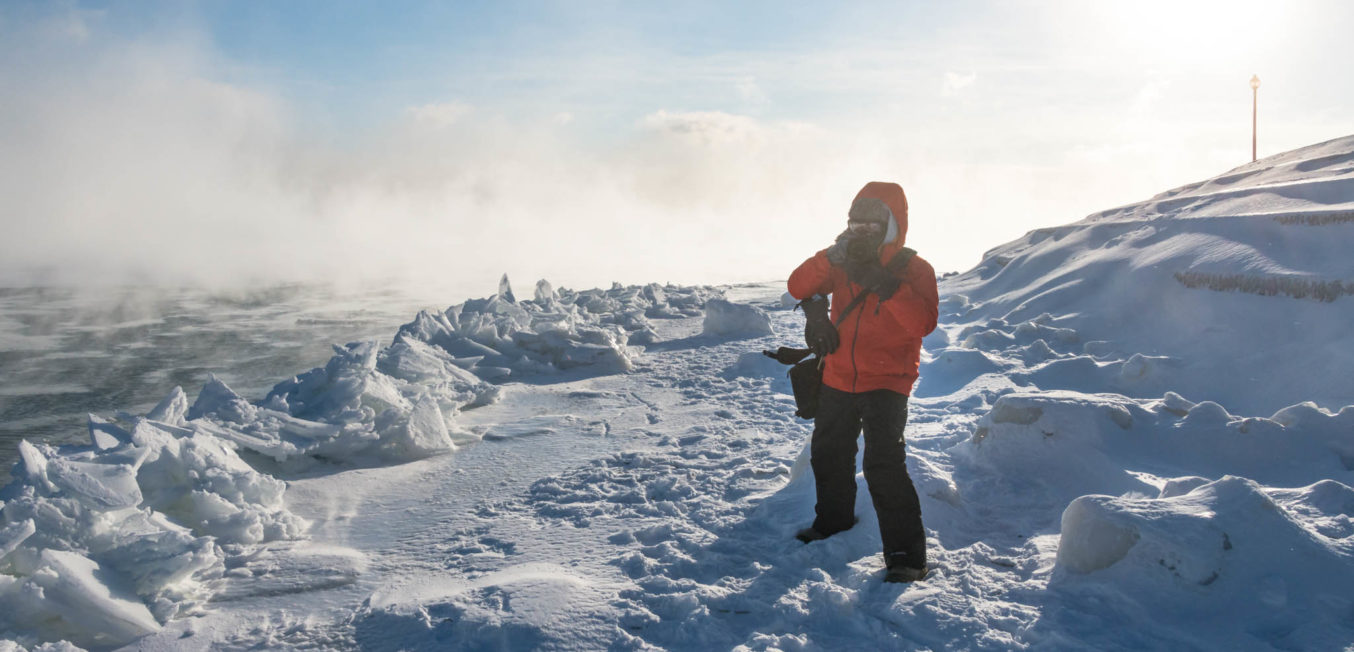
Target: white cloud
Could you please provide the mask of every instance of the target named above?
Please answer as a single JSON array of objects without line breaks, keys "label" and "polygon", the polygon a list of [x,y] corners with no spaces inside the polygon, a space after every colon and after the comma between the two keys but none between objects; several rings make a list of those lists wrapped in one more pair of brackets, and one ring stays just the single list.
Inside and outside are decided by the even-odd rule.
[{"label": "white cloud", "polygon": [[641,126],[652,131],[665,133],[685,138],[690,138],[709,143],[719,142],[756,140],[760,135],[757,123],[751,118],[717,111],[701,112],[681,112],[671,113],[665,110],[660,110],[644,117],[640,122]]},{"label": "white cloud", "polygon": [[959,73],[952,71],[947,71],[944,75],[941,92],[946,96],[952,96],[973,85],[977,79],[977,72]]}]

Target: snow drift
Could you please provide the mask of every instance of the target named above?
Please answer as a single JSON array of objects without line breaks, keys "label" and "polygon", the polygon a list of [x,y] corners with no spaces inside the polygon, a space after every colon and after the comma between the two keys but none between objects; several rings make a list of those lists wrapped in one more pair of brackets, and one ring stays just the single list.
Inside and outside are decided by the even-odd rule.
[{"label": "snow drift", "polygon": [[[1196,401],[1211,400],[1228,408],[1267,413],[1308,400],[1333,410],[1350,402],[1354,385],[1346,377],[1309,371],[1322,368],[1350,368],[1354,363],[1354,332],[1344,326],[1354,317],[1354,303],[1341,296],[1354,280],[1354,258],[1348,255],[1354,212],[1354,137],[1346,137],[1257,161],[1211,179],[1169,191],[1146,201],[1098,213],[1072,224],[1035,230],[1015,241],[991,249],[975,269],[945,281],[942,289],[956,310],[953,319],[971,329],[972,347],[1015,355],[1010,345],[1042,338],[1053,352],[1120,361],[1139,354],[1169,368],[1169,388],[1158,381],[1139,390],[1123,385],[1121,393],[1141,397],[1169,389]],[[1077,333],[1083,342],[1070,342],[1055,333],[1024,336],[1011,331],[1012,341],[999,346],[983,333],[985,321],[997,320],[999,330],[1042,317],[1043,325]]]}]

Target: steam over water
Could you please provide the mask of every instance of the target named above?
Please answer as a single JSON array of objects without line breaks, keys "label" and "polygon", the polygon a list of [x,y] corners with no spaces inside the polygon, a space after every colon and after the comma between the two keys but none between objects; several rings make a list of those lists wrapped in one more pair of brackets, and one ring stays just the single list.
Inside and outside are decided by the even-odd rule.
[{"label": "steam over water", "polygon": [[355,290],[327,286],[292,284],[237,290],[131,287],[84,288],[58,287],[0,288],[0,469],[7,471],[21,439],[54,443],[88,442],[87,413],[145,412],[179,384],[192,399],[211,373],[248,398],[260,398],[275,383],[323,363],[330,357],[332,344],[371,338],[388,341],[399,325],[412,319],[419,308],[448,306],[467,297],[428,293],[417,297],[401,287]]}]

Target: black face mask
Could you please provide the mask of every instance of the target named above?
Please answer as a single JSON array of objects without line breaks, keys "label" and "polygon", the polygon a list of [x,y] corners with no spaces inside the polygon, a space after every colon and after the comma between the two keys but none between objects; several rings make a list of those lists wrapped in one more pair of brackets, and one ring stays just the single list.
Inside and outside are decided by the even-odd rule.
[{"label": "black face mask", "polygon": [[855,233],[851,234],[847,249],[847,260],[854,262],[869,262],[878,258],[878,248],[883,242],[885,233],[879,232],[872,233]]}]

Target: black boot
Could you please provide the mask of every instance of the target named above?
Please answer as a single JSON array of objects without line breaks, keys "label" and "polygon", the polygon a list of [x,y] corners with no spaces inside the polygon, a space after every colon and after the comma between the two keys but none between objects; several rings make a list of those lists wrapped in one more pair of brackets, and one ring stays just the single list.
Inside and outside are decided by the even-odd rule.
[{"label": "black boot", "polygon": [[894,583],[907,583],[922,580],[927,576],[929,569],[923,559],[918,566],[914,564],[915,560],[910,559],[908,554],[903,553],[886,555],[885,559],[887,570],[883,581]]},{"label": "black boot", "polygon": [[815,541],[825,539],[830,535],[828,534],[824,534],[811,526],[800,530],[794,535],[797,539],[806,544]]},{"label": "black boot", "polygon": [[888,569],[883,580],[884,582],[897,583],[908,583],[921,580],[925,578],[929,572],[929,568],[924,566],[920,568],[906,567],[899,567]]},{"label": "black boot", "polygon": [[[800,530],[796,533],[795,537],[806,544],[815,541],[825,539],[835,534],[846,530],[837,530],[830,532],[824,532],[818,529],[814,525]],[[852,527],[859,522],[859,518],[855,517],[852,521]]]}]

